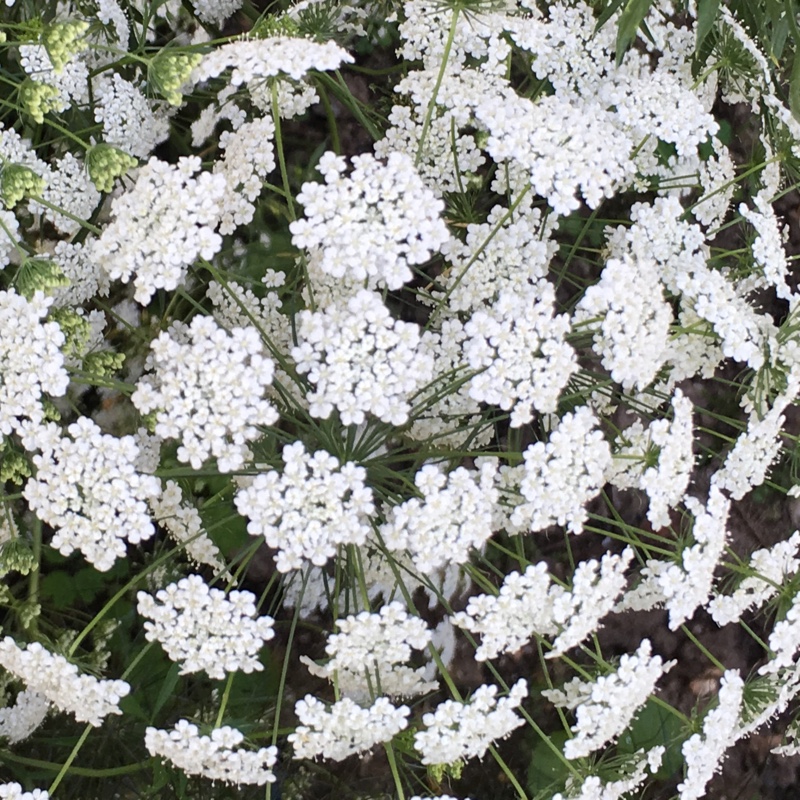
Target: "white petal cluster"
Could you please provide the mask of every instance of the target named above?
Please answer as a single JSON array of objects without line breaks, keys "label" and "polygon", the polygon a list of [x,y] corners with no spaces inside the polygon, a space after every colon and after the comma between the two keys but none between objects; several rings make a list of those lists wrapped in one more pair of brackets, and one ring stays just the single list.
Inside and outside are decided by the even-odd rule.
[{"label": "white petal cluster", "polygon": [[218,76],[227,69],[231,69],[230,84],[236,87],[266,78],[280,76],[300,80],[310,70],[325,71],[337,69],[342,63],[352,63],[353,57],[332,41],[321,43],[301,38],[273,37],[262,39],[243,39],[226,44],[211,51],[195,69],[192,75],[193,82],[205,81]]},{"label": "white petal cluster", "polygon": [[727,670],[721,679],[719,694],[719,705],[704,718],[702,734],[695,734],[685,741],[682,747],[682,752],[686,766],[685,780],[677,786],[680,800],[697,800],[705,795],[705,790],[708,782],[719,768],[726,750],[736,741],[743,696],[744,682],[736,670]]},{"label": "white petal cluster", "polygon": [[542,692],[545,697],[558,706],[576,710],[577,722],[571,729],[576,735],[565,743],[564,754],[567,759],[584,758],[624,731],[638,710],[647,700],[653,691],[656,683],[677,661],[664,663],[659,655],[653,656],[650,640],[644,639],[633,655],[622,655],[617,670],[609,674],[600,676],[594,681],[586,681],[576,678],[567,683],[561,690],[550,690]]},{"label": "white petal cluster", "polygon": [[13,744],[28,738],[39,726],[45,718],[51,707],[50,700],[44,695],[36,691],[27,689],[18,693],[14,705],[0,709],[0,736],[8,739],[9,743]]},{"label": "white petal cluster", "polygon": [[554,315],[555,293],[552,284],[543,279],[534,284],[501,291],[497,300],[486,310],[477,310],[463,328],[468,338],[464,345],[464,355],[471,368],[480,372],[471,379],[469,385],[470,396],[477,401],[496,405],[506,411],[511,410],[510,425],[516,428],[532,421],[534,409],[542,414],[556,411],[558,398],[571,376],[578,368],[574,351],[564,338],[571,331],[568,315]]},{"label": "white petal cluster", "polygon": [[95,121],[103,124],[103,138],[104,142],[115,146],[137,158],[148,158],[157,145],[169,137],[169,120],[163,112],[150,102],[138,86],[114,72],[109,78],[108,73],[102,73],[92,83],[95,104],[94,109]]},{"label": "white petal cluster", "polygon": [[239,513],[249,518],[247,529],[252,536],[264,536],[269,546],[278,550],[276,557],[277,569],[282,572],[301,568],[306,560],[322,567],[335,553],[339,544],[364,544],[371,531],[369,516],[374,510],[372,492],[365,484],[366,470],[352,462],[342,464],[323,449],[309,455],[300,441],[284,447],[282,457],[285,465],[282,473],[275,471],[259,474],[250,485],[237,491],[235,502]]},{"label": "white petal cluster", "polygon": [[420,348],[420,334],[418,325],[394,319],[378,293],[362,290],[345,302],[334,304],[322,311],[302,311],[297,316],[298,347],[293,348],[292,355],[300,374],[306,374],[316,390],[308,394],[311,415],[326,420],[336,407],[344,425],[362,424],[367,412],[390,424],[401,425],[406,424],[411,409],[409,399],[432,378],[432,356]]},{"label": "white petal cluster", "polygon": [[[71,215],[80,219],[89,219],[100,201],[101,196],[90,179],[84,162],[80,160],[70,153],[66,153],[57,163],[51,171],[43,195],[44,200]],[[77,233],[81,227],[80,223],[71,217],[48,208],[34,201],[30,201],[29,208],[48,217],[60,232],[71,234]]]},{"label": "white petal cluster", "polygon": [[800,594],[796,594],[784,618],[775,624],[768,641],[768,646],[774,654],[770,661],[759,669],[759,674],[767,674],[774,673],[785,667],[794,666],[794,659],[800,647]]},{"label": "white petal cluster", "polygon": [[27,689],[43,696],[60,710],[70,713],[80,722],[85,722],[98,728],[108,714],[122,714],[118,702],[130,692],[130,685],[121,680],[101,680],[85,674],[80,675],[76,666],[63,657],[49,652],[39,643],[29,643],[25,649],[20,648],[12,638],[7,636],[0,643],[0,665],[26,684]]},{"label": "white petal cluster", "polygon": [[673,317],[671,307],[665,300],[656,262],[628,258],[610,259],[604,267],[599,282],[587,289],[577,306],[573,319],[573,326],[589,325],[590,329],[595,330],[593,349],[601,358],[603,366],[610,372],[612,379],[627,389],[643,389],[653,381],[668,356],[669,332]]},{"label": "white petal cluster", "polygon": [[179,460],[190,463],[197,470],[208,458],[215,457],[220,472],[229,472],[239,469],[251,455],[247,443],[261,436],[260,427],[275,424],[279,414],[264,396],[273,379],[274,365],[271,359],[264,356],[261,338],[255,327],[235,328],[229,333],[218,326],[212,317],[196,316],[188,327],[177,323],[151,343],[152,353],[148,364],[154,368],[155,374],[141,379],[130,400],[143,413],[156,412],[156,433],[163,438],[178,438],[182,441],[177,453]]},{"label": "white petal cluster", "polygon": [[519,96],[509,87],[495,93],[479,102],[475,110],[478,120],[489,132],[487,150],[497,164],[508,162],[523,171],[536,194],[545,198],[558,215],[568,214],[580,207],[579,192],[589,208],[596,208],[604,198],[613,196],[620,185],[632,177],[636,169],[630,157],[635,144],[616,124],[612,113],[598,104],[581,102],[576,98],[563,98],[556,95],[547,96],[535,102]]},{"label": "white petal cluster", "polygon": [[104,434],[90,418],[82,417],[67,428],[70,437],[61,437],[59,428],[53,423],[41,428],[29,428],[22,441],[27,450],[40,450],[41,454],[32,457],[37,473],[25,484],[24,495],[32,511],[56,530],[50,544],[65,556],[79,549],[88,561],[101,571],[110,569],[116,558],[125,557],[125,542],[137,543],[149,539],[155,532],[146,503],[161,492],[158,478],[140,473],[134,468],[139,452],[133,436],[116,437]]},{"label": "white petal cluster", "polygon": [[12,782],[0,784],[0,800],[48,800],[49,796],[48,792],[44,790],[35,789],[31,792],[23,791],[23,787],[19,783]]},{"label": "white petal cluster", "polygon": [[497,595],[479,595],[471,598],[465,611],[454,614],[450,619],[454,624],[482,637],[475,655],[477,662],[491,659],[502,653],[516,652],[534,636],[550,636],[558,633],[548,657],[560,655],[580,643],[597,628],[601,619],[612,610],[616,599],[626,585],[625,571],[633,558],[633,549],[627,548],[619,555],[606,554],[599,562],[593,559],[579,563],[573,575],[571,591],[552,583],[546,562],[530,565],[522,575],[515,571],[506,576]]},{"label": "white petal cluster", "polygon": [[223,175],[200,172],[200,157],[183,157],[176,166],[153,158],[139,171],[135,186],[113,200],[111,214],[113,219],[93,243],[92,255],[112,279],[120,279],[127,284],[133,275],[135,288],[134,298],[144,306],[158,289],[173,290],[183,283],[189,266],[199,257],[210,260],[221,248],[222,240],[216,231],[227,190],[227,183]]},{"label": "white petal cluster", "polygon": [[150,504],[155,520],[167,530],[174,540],[185,545],[185,553],[194,563],[210,566],[217,572],[222,573],[226,570],[226,566],[217,547],[205,531],[200,514],[194,506],[184,502],[180,486],[175,481],[166,481],[160,495],[150,500]]},{"label": "white petal cluster", "polygon": [[796,377],[791,380],[789,390],[777,398],[770,409],[763,416],[757,408],[750,413],[746,431],[739,435],[732,449],[728,454],[722,467],[713,477],[714,484],[720,488],[727,491],[734,500],[740,500],[754,488],[762,484],[772,463],[778,457],[783,443],[781,435],[786,418],[785,411],[797,396],[799,385]]},{"label": "white petal cluster", "polygon": [[197,0],[193,5],[196,14],[201,21],[208,24],[219,26],[240,9],[245,0]]},{"label": "white petal cluster", "polygon": [[68,305],[77,306],[94,297],[108,295],[110,284],[109,276],[95,262],[91,257],[91,244],[84,243],[61,241],[57,242],[51,257],[70,282],[69,286],[57,288],[54,293],[54,306],[63,307]]},{"label": "white petal cluster", "polygon": [[440,217],[445,205],[423,184],[410,157],[399,153],[389,153],[385,164],[369,153],[353,157],[353,169],[348,175],[346,158],[327,152],[321,157],[318,168],[326,183],[304,183],[296,200],[304,206],[305,218],[291,222],[292,242],[297,247],[315,251],[322,271],[351,284],[375,288],[399,289],[414,276],[409,266],[423,263],[448,240],[447,227]]},{"label": "white petal cluster", "polygon": [[340,761],[353,754],[368,750],[379,743],[389,741],[398,733],[407,727],[410,710],[407,706],[394,707],[386,697],[380,697],[368,708],[361,707],[349,698],[345,698],[328,707],[313,695],[307,695],[296,703],[295,711],[301,723],[287,738],[294,748],[294,759],[322,757],[336,761]]},{"label": "white petal cluster", "polygon": [[449,311],[474,311],[484,307],[487,298],[495,296],[501,288],[513,289],[544,278],[557,246],[551,237],[554,222],[548,217],[543,217],[541,208],[535,207],[531,203],[519,203],[512,215],[507,207],[498,205],[492,208],[485,222],[468,224],[465,241],[453,235],[442,249],[450,265],[447,271],[436,279],[441,291],[433,292],[433,298],[445,302]]},{"label": "white petal cluster", "polygon": [[328,637],[326,653],[331,659],[321,668],[303,658],[312,674],[335,682],[340,693],[360,703],[369,702],[371,691],[379,687],[381,693],[389,697],[408,697],[435,690],[438,684],[430,679],[432,664],[415,669],[407,665],[413,650],[425,651],[432,638],[431,632],[423,620],[409,615],[402,603],[396,601],[382,607],[378,613],[363,612],[335,621],[339,632]]},{"label": "white petal cluster", "polygon": [[752,553],[745,577],[731,595],[717,594],[707,603],[707,609],[718,626],[722,626],[738,620],[744,612],[751,608],[760,607],[778,592],[777,587],[784,585],[786,578],[800,571],[800,532],[796,531],[787,541],[779,542],[770,548],[758,549]]},{"label": "white petal cluster", "polygon": [[244,735],[237,729],[227,726],[213,729],[209,735],[200,735],[197,726],[181,719],[171,731],[147,727],[145,734],[145,746],[152,756],[158,756],[168,761],[187,775],[197,775],[216,781],[233,784],[262,785],[275,782],[276,778],[271,769],[277,761],[277,748],[273,746],[253,751],[238,747],[244,740]]},{"label": "white petal cluster", "polygon": [[589,406],[581,406],[577,411],[565,413],[552,432],[547,442],[538,442],[528,447],[524,454],[524,465],[518,468],[519,490],[525,499],[512,510],[510,521],[513,531],[539,531],[556,524],[567,527],[572,533],[580,533],[587,518],[584,504],[597,495],[605,482],[604,475],[611,462],[610,447],[597,427],[598,421]]},{"label": "white petal cluster", "polygon": [[0,433],[7,435],[18,429],[22,419],[40,423],[44,417],[41,401],[44,393],[61,397],[67,390],[69,378],[64,366],[64,358],[59,348],[64,344],[65,338],[59,326],[53,322],[41,323],[53,301],[38,291],[29,301],[11,289],[0,293]]},{"label": "white petal cluster", "polygon": [[669,511],[681,501],[687,489],[694,466],[692,413],[694,404],[677,389],[672,399],[673,419],[655,419],[645,430],[639,421],[623,431],[618,438],[624,443],[615,454],[615,462],[605,477],[620,488],[637,488],[647,492],[650,503],[647,516],[654,529],[665,527],[670,523]]},{"label": "white petal cluster", "polygon": [[680,563],[650,559],[642,572],[644,580],[627,594],[616,610],[651,608],[665,602],[670,613],[669,624],[670,630],[675,630],[695,613],[696,608],[706,605],[712,590],[715,569],[724,550],[727,539],[727,521],[730,508],[730,500],[712,481],[708,499],[705,506],[695,498],[688,496],[684,497],[684,504],[694,517],[692,532],[695,542],[680,552]]},{"label": "white petal cluster", "polygon": [[252,220],[255,212],[255,202],[269,173],[275,168],[273,141],[275,129],[271,116],[265,116],[243,124],[234,131],[223,131],[219,137],[219,147],[224,150],[224,157],[215,163],[213,172],[222,174],[226,180],[228,188],[222,204],[219,232],[224,235],[232,233],[238,226],[247,224]]},{"label": "white petal cluster", "polygon": [[481,685],[466,703],[449,700],[438,705],[435,712],[423,714],[423,722],[427,729],[414,735],[414,746],[421,755],[423,764],[449,764],[477,757],[481,758],[492,743],[507,736],[525,721],[514,712],[528,693],[527,681],[520,679],[511,687],[507,696],[497,700],[497,685]]},{"label": "white petal cluster", "polygon": [[257,656],[264,643],[274,637],[273,619],[268,616],[257,617],[256,598],[251,592],[234,590],[227,595],[223,590],[209,587],[199,575],[191,575],[157,592],[155,599],[146,592],[137,592],[137,607],[140,614],[149,620],[144,624],[147,641],[159,641],[171,660],[182,664],[180,675],[204,671],[213,679],[223,679],[227,673],[241,670],[246,673],[263,670]]},{"label": "white petal cluster", "polygon": [[460,467],[447,475],[439,465],[426,465],[415,475],[415,484],[423,497],[410,499],[399,505],[392,507],[386,523],[379,529],[388,550],[409,550],[416,569],[424,575],[449,563],[461,564],[467,560],[471,549],[480,548],[491,535],[495,507],[499,494],[495,482],[498,466],[496,460],[486,459],[477,471]]}]

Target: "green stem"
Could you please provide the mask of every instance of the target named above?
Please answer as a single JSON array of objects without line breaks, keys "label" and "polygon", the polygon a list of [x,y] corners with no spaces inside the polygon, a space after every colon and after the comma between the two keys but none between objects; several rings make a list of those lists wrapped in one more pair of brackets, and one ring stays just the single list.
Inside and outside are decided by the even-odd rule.
[{"label": "green stem", "polygon": [[221,727],[222,722],[224,715],[230,696],[235,673],[231,672],[228,676],[214,727],[217,728]]},{"label": "green stem", "polygon": [[446,71],[448,59],[454,40],[457,27],[458,17],[458,8],[454,8],[447,39],[442,57],[442,61],[432,93],[430,98],[428,104],[415,159],[415,166],[419,166],[423,153],[425,140],[431,123],[433,113],[435,108],[437,95],[443,81],[444,75]]},{"label": "green stem", "polygon": [[287,208],[290,221],[294,221],[296,217],[293,199],[289,183],[282,137],[281,119],[278,101],[277,81],[272,83],[272,111],[275,129],[275,139],[276,149],[278,156],[283,187],[287,202]]},{"label": "green stem", "polygon": [[509,781],[516,791],[521,800],[528,800],[528,796],[516,778],[514,774],[500,755],[494,745],[489,745],[489,751]]},{"label": "green stem", "polygon": [[93,725],[87,725],[82,734],[74,746],[69,756],[62,766],[53,782],[51,784],[48,790],[49,797],[51,797],[69,770],[71,765],[87,738],[92,729]]},{"label": "green stem", "polygon": [[[70,775],[82,777],[107,778],[131,774],[145,769],[149,761],[109,768],[91,768],[70,766]],[[61,770],[63,765],[59,763],[21,756],[9,751],[1,751],[0,756],[0,761],[5,761],[52,772],[57,772]]]},{"label": "green stem", "polygon": [[92,233],[99,236],[102,232],[101,229],[81,218],[60,207],[53,204],[39,196],[32,195],[30,199],[60,215],[67,217]]},{"label": "green stem", "polygon": [[396,758],[394,752],[391,742],[385,742],[384,747],[396,788],[397,796],[397,800],[405,800],[405,797],[402,783],[397,766]]},{"label": "green stem", "polygon": [[709,661],[722,672],[724,673],[727,669],[724,664],[715,657],[695,636],[685,624],[681,625],[681,629],[684,633]]}]

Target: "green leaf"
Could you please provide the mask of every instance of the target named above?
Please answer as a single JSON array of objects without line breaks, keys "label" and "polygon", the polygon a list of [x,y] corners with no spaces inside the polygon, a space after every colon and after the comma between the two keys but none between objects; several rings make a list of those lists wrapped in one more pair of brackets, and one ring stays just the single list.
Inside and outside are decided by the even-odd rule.
[{"label": "green leaf", "polygon": [[57,608],[68,608],[73,606],[78,594],[74,578],[66,572],[62,570],[55,570],[44,577],[41,582],[40,590],[42,597],[50,599]]},{"label": "green leaf", "polygon": [[174,663],[167,672],[158,695],[153,705],[150,721],[152,725],[158,713],[170,699],[175,696],[175,689],[180,679],[180,664]]},{"label": "green leaf", "polygon": [[681,724],[677,717],[650,698],[624,733],[618,738],[617,747],[620,753],[632,754],[641,749],[650,749],[656,746],[665,746],[665,751],[661,766],[657,774],[660,779],[666,779],[679,770],[683,763],[681,748],[685,735]]},{"label": "green leaf", "polygon": [[721,0],[699,0],[697,7],[696,42],[695,51],[699,52],[702,45],[705,39],[713,27],[719,8],[721,4]]},{"label": "green leaf", "polygon": [[626,0],[612,0],[599,16],[595,28],[595,33],[597,33],[623,4]]},{"label": "green leaf", "polygon": [[794,58],[790,80],[789,97],[789,104],[792,115],[796,120],[800,121],[800,53],[796,52]]},{"label": "green leaf", "polygon": [[626,52],[635,39],[638,31],[653,4],[653,0],[628,0],[619,21],[616,44],[616,65],[620,65]]}]

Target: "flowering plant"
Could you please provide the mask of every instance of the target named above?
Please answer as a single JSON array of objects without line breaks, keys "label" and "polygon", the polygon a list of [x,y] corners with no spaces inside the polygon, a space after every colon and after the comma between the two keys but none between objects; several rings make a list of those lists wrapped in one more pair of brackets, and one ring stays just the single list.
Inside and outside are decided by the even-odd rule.
[{"label": "flowering plant", "polygon": [[800,38],[795,3],[689,0],[307,0],[261,4],[243,0],[6,0],[0,15],[0,571],[0,798],[325,798],[609,800],[626,797],[720,797],[761,774],[752,754],[798,755],[800,680],[800,432],[800,282],[796,273],[800,118]]}]

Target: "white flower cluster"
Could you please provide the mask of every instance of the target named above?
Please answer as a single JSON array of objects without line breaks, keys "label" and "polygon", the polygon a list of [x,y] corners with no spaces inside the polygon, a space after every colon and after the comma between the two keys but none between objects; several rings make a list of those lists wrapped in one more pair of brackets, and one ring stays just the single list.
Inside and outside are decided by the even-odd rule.
[{"label": "white flower cluster", "polygon": [[162,493],[149,501],[156,521],[166,529],[175,541],[185,545],[186,555],[194,562],[212,567],[217,572],[222,573],[226,572],[226,566],[217,547],[205,531],[200,515],[195,507],[183,502],[182,491],[175,481],[166,481]]},{"label": "white flower cluster", "polygon": [[201,82],[216,77],[226,70],[231,69],[230,84],[236,87],[266,78],[279,76],[299,80],[310,70],[325,71],[337,69],[342,63],[350,63],[354,58],[333,41],[319,43],[305,38],[273,37],[264,39],[243,39],[229,43],[215,49],[206,55],[192,73],[192,82]]},{"label": "white flower cluster", "polygon": [[103,124],[103,136],[104,142],[115,146],[137,158],[148,158],[157,145],[169,137],[169,119],[160,109],[150,102],[138,86],[115,73],[109,77],[107,73],[102,73],[92,84],[95,102],[94,109],[95,121]]},{"label": "white flower cluster", "polygon": [[509,528],[514,532],[543,530],[555,524],[566,526],[572,533],[580,533],[587,518],[584,504],[597,495],[605,482],[605,473],[611,462],[610,447],[597,427],[598,421],[589,406],[583,406],[572,412],[567,412],[556,425],[547,442],[538,442],[528,447],[524,453],[524,465],[504,470],[503,481],[510,485],[517,484],[524,500],[516,504],[509,517]]},{"label": "white flower cluster", "polygon": [[120,279],[126,283],[134,276],[135,300],[145,306],[158,289],[174,290],[184,281],[187,268],[199,257],[210,260],[221,248],[222,238],[216,233],[228,184],[223,175],[200,171],[200,157],[182,157],[175,166],[153,157],[139,172],[135,185],[128,191],[113,200],[111,212],[113,219],[93,243],[92,255],[112,279]]},{"label": "white flower cluster", "polygon": [[268,616],[256,617],[255,595],[247,591],[232,591],[227,596],[223,590],[209,587],[200,575],[191,575],[157,592],[155,599],[145,592],[137,592],[137,607],[140,614],[150,620],[144,623],[147,641],[159,641],[172,662],[182,662],[181,674],[204,671],[212,678],[222,680],[227,673],[240,670],[246,673],[263,670],[257,654],[265,642],[273,638],[273,619]]},{"label": "white flower cluster", "polygon": [[800,388],[799,375],[791,376],[787,391],[778,396],[769,410],[763,416],[758,408],[750,412],[746,431],[738,436],[721,469],[714,474],[713,481],[716,486],[727,491],[734,500],[740,500],[754,488],[762,484],[772,463],[778,456],[782,446],[782,433],[786,410],[794,401]]},{"label": "white flower cluster", "polygon": [[653,691],[656,683],[677,661],[664,663],[659,655],[653,656],[650,640],[644,639],[633,655],[622,655],[616,672],[600,676],[594,681],[584,681],[577,677],[564,685],[561,690],[546,690],[541,694],[558,706],[576,710],[577,722],[571,729],[576,735],[565,743],[564,754],[569,760],[586,757],[606,743],[613,740],[624,731],[638,710],[647,700]]},{"label": "white flower cluster", "polygon": [[436,278],[441,290],[433,293],[434,298],[446,303],[448,311],[473,311],[484,307],[487,298],[495,296],[501,288],[513,290],[544,278],[551,260],[556,250],[556,244],[551,237],[555,222],[549,217],[543,217],[542,210],[528,202],[521,202],[512,214],[508,208],[498,205],[492,208],[485,223],[469,223],[465,240],[453,235],[442,249],[450,265],[445,273]]},{"label": "white flower cluster", "polygon": [[739,620],[744,612],[753,607],[760,607],[778,592],[778,586],[783,586],[788,576],[793,575],[800,570],[800,532],[796,531],[788,540],[776,543],[773,547],[760,549],[753,552],[747,569],[748,575],[744,578],[731,595],[717,594],[710,600],[706,607],[717,625],[723,626]]},{"label": "white flower cluster", "polygon": [[579,191],[589,208],[596,208],[604,198],[613,196],[619,187],[632,177],[636,169],[629,156],[635,144],[615,123],[612,112],[594,103],[583,103],[572,97],[546,96],[536,102],[519,96],[510,87],[496,91],[478,102],[475,113],[479,121],[489,132],[486,149],[498,165],[508,161],[510,169],[524,172],[534,191],[546,199],[557,215],[565,215],[580,208]]},{"label": "white flower cluster", "polygon": [[548,657],[562,654],[596,630],[600,621],[613,607],[616,599],[625,587],[625,571],[633,557],[633,550],[627,547],[621,555],[606,554],[599,562],[592,560],[581,562],[574,572],[571,591],[552,583],[547,564],[543,562],[529,566],[523,575],[515,571],[507,574],[497,595],[479,595],[471,598],[465,611],[454,614],[451,618],[452,623],[482,637],[475,655],[476,661],[485,661],[505,652],[516,652],[535,635],[540,636],[559,634]]},{"label": "white flower cluster", "polygon": [[0,737],[7,738],[11,745],[27,738],[38,728],[45,718],[51,707],[50,701],[44,694],[27,689],[18,693],[14,705],[0,709]]},{"label": "white flower cluster", "polygon": [[152,355],[147,365],[155,368],[155,375],[142,378],[130,400],[143,413],[156,412],[156,433],[163,438],[180,438],[181,444],[177,453],[179,460],[190,463],[197,470],[209,457],[215,457],[220,472],[230,472],[238,469],[252,456],[246,444],[262,435],[259,426],[273,425],[278,419],[278,413],[264,396],[273,379],[274,367],[272,360],[262,355],[263,346],[256,328],[235,328],[229,333],[218,326],[212,317],[196,316],[189,326],[176,323],[151,343]]},{"label": "white flower cluster", "polygon": [[156,477],[139,474],[134,466],[139,453],[134,437],[105,435],[90,418],[82,417],[67,428],[70,437],[62,437],[60,428],[53,423],[26,429],[22,442],[28,451],[41,450],[33,459],[37,474],[25,484],[24,495],[32,511],[56,530],[50,544],[65,556],[77,549],[101,572],[110,569],[116,558],[125,557],[125,542],[137,543],[149,539],[155,532],[146,502],[160,493],[160,482]]},{"label": "white flower cluster", "polygon": [[440,217],[445,205],[421,181],[409,156],[391,152],[384,164],[369,153],[353,157],[353,171],[346,176],[346,159],[327,151],[317,166],[326,183],[304,183],[297,199],[305,208],[305,218],[291,222],[292,241],[296,247],[309,249],[322,271],[353,285],[397,290],[413,278],[410,266],[423,263],[448,240],[448,230]]},{"label": "white flower cluster", "polygon": [[228,187],[222,206],[219,232],[224,235],[232,233],[237,226],[249,223],[253,218],[255,211],[255,201],[260,194],[266,177],[276,167],[272,143],[275,130],[274,122],[269,115],[243,124],[233,132],[223,131],[219,138],[219,147],[225,151],[225,156],[214,164],[214,172],[224,175]]},{"label": "white flower cluster", "polygon": [[507,696],[497,700],[498,687],[494,685],[481,685],[466,703],[449,700],[438,705],[434,713],[425,713],[422,720],[427,729],[414,735],[414,746],[421,755],[423,764],[450,764],[476,757],[481,758],[493,742],[506,737],[525,721],[514,712],[528,693],[527,681],[520,679],[511,687]]},{"label": "white flower cluster", "polygon": [[291,353],[300,374],[306,374],[316,390],[307,395],[312,416],[327,419],[336,407],[344,425],[362,424],[367,412],[390,424],[401,425],[407,423],[410,410],[409,398],[430,380],[433,374],[432,355],[422,350],[418,325],[394,319],[378,293],[362,290],[345,302],[334,304],[322,311],[301,311],[297,316],[297,333],[299,344]]},{"label": "white flower cluster", "polygon": [[196,14],[201,21],[208,24],[219,26],[240,9],[245,0],[196,0],[193,4]]},{"label": "white flower cluster", "polygon": [[47,183],[42,195],[44,200],[67,213],[61,213],[34,201],[29,202],[30,211],[47,215],[60,233],[75,234],[81,229],[80,223],[73,218],[89,219],[100,201],[101,196],[90,179],[85,163],[67,152],[50,172]]},{"label": "white flower cluster", "polygon": [[715,569],[724,550],[727,538],[727,520],[731,504],[729,498],[712,482],[708,499],[705,506],[695,498],[688,496],[684,497],[684,504],[694,517],[692,532],[694,544],[681,550],[679,563],[652,559],[648,560],[642,572],[643,580],[638,586],[626,593],[617,610],[651,608],[665,602],[670,613],[669,628],[675,630],[694,614],[695,610],[708,602],[712,588]]},{"label": "white flower cluster", "polygon": [[232,784],[261,785],[274,782],[276,778],[271,769],[277,761],[277,747],[267,747],[252,751],[237,747],[244,741],[244,735],[237,729],[227,726],[213,729],[209,735],[200,735],[197,726],[181,719],[171,731],[147,727],[145,734],[145,745],[150,754],[167,760],[187,775],[195,775]]},{"label": "white flower cluster", "polygon": [[379,687],[381,694],[391,697],[409,697],[437,689],[436,681],[431,681],[432,664],[414,669],[406,664],[411,657],[412,649],[424,651],[431,641],[431,634],[424,621],[417,617],[409,616],[405,607],[396,601],[382,607],[378,613],[363,612],[336,621],[338,633],[329,635],[325,653],[332,658],[322,668],[305,658],[302,659],[312,674],[335,682],[340,693],[360,703],[369,702],[371,693]]},{"label": "white flower cluster", "polygon": [[99,680],[89,675],[79,675],[78,667],[63,657],[49,652],[39,642],[29,643],[25,649],[20,648],[12,638],[7,636],[0,643],[0,665],[24,683],[28,689],[43,696],[60,710],[70,713],[80,722],[85,722],[98,728],[108,714],[122,714],[118,702],[130,692],[130,685],[121,680]]},{"label": "white flower cluster", "polygon": [[294,749],[294,759],[322,757],[336,761],[340,761],[353,754],[368,750],[379,743],[389,741],[398,733],[407,727],[407,720],[410,710],[407,706],[394,707],[386,697],[380,697],[368,708],[361,707],[349,698],[342,699],[328,708],[322,701],[311,695],[307,695],[296,703],[295,710],[301,724],[287,737]]},{"label": "white flower cluster", "polygon": [[656,262],[626,257],[619,259],[611,259],[606,263],[598,283],[588,288],[579,302],[573,317],[574,328],[586,325],[595,330],[593,348],[614,380],[626,390],[643,389],[653,381],[668,356],[669,332],[673,317],[671,307],[665,300]]},{"label": "white flower cluster", "polygon": [[718,696],[719,704],[704,718],[702,735],[698,733],[688,738],[682,746],[682,752],[686,767],[685,780],[677,786],[680,800],[697,800],[704,796],[707,783],[719,768],[725,752],[736,741],[743,698],[744,682],[737,671],[728,669],[722,677]]},{"label": "white flower cluster", "polygon": [[23,787],[19,783],[12,782],[8,783],[0,784],[0,800],[47,800],[50,796],[46,790],[35,789],[31,792],[23,791]]},{"label": "white flower cluster", "polygon": [[64,358],[59,348],[64,344],[65,338],[59,326],[53,322],[41,323],[53,301],[39,291],[29,300],[12,290],[0,292],[0,433],[7,435],[18,429],[22,420],[40,423],[45,418],[41,403],[44,392],[59,397],[66,393],[70,379],[64,367]]},{"label": "white flower cluster", "polygon": [[247,486],[236,493],[235,503],[239,513],[249,518],[247,529],[252,536],[264,536],[269,546],[277,549],[276,564],[280,573],[302,568],[304,559],[322,567],[335,553],[339,544],[364,544],[371,531],[369,516],[374,510],[372,492],[365,484],[366,470],[352,462],[340,465],[339,461],[322,449],[310,455],[300,441],[284,447],[282,454],[284,469],[282,473],[275,471],[260,474]]},{"label": "white flower cluster", "polygon": [[392,507],[386,522],[380,529],[384,543],[389,550],[408,550],[417,570],[424,575],[449,563],[461,564],[467,560],[471,549],[480,548],[491,535],[494,511],[499,495],[495,482],[498,466],[495,459],[485,459],[477,471],[460,467],[447,475],[439,465],[427,465],[417,472],[414,481],[423,498],[412,498],[399,505]]},{"label": "white flower cluster", "polygon": [[534,409],[542,413],[553,413],[556,409],[559,395],[578,366],[574,350],[564,339],[571,329],[568,315],[554,315],[555,291],[549,281],[543,279],[534,284],[502,290],[497,300],[486,310],[477,310],[463,328],[468,338],[464,345],[464,355],[471,368],[480,372],[471,379],[469,385],[470,396],[477,401],[489,403],[511,412],[510,425],[517,428],[532,421]]},{"label": "white flower cluster", "polygon": [[615,462],[606,474],[607,480],[620,488],[639,488],[647,493],[650,503],[647,515],[652,527],[657,530],[666,526],[670,523],[669,511],[681,501],[689,484],[694,465],[692,416],[693,404],[680,390],[676,390],[672,400],[673,420],[656,419],[645,429],[640,422],[636,422],[621,433],[617,439],[624,443],[615,454]]}]

